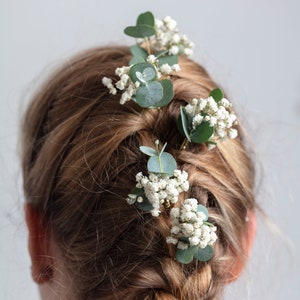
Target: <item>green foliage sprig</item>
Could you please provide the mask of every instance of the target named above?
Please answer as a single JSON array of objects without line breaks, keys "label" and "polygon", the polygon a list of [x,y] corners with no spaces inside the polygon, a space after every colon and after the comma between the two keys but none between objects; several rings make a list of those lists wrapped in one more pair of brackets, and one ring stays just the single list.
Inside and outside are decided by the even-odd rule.
[{"label": "green foliage sprig", "polygon": [[193,198],[184,200],[181,208],[172,208],[170,213],[173,226],[171,230],[171,236],[167,237],[167,242],[177,245],[176,258],[179,262],[186,264],[190,263],[194,259],[204,262],[208,261],[213,256],[213,250],[212,246],[218,237],[215,235],[216,227],[208,221],[208,211],[205,206],[198,204],[197,200]]},{"label": "green foliage sprig", "polygon": [[[154,15],[150,12],[145,12],[147,13],[140,14],[137,19],[136,26],[130,26],[125,28],[124,33],[132,37],[139,38],[143,38],[147,51],[138,45],[131,46],[130,50],[133,56],[129,64],[132,66],[130,70],[130,77],[133,82],[140,81],[140,86],[137,90],[136,94],[133,98],[140,106],[148,108],[153,107],[161,107],[166,105],[173,99],[173,83],[168,79],[162,79],[158,78],[159,73],[157,72],[159,67],[166,63],[171,66],[178,63],[178,57],[174,55],[169,55],[168,50],[151,53],[153,52],[149,38],[156,34]],[[147,60],[150,54],[155,55],[155,60],[150,64]]]},{"label": "green foliage sprig", "polygon": [[135,26],[129,26],[124,29],[124,33],[139,40],[137,44],[130,47],[130,51],[133,56],[129,63],[129,68],[123,67],[121,72],[117,72],[121,79],[114,86],[111,79],[104,77],[102,81],[110,90],[111,94],[116,94],[117,89],[124,90],[120,103],[122,104],[131,99],[144,108],[155,108],[167,105],[172,99],[174,95],[172,81],[168,79],[171,72],[179,71],[178,60],[178,54],[190,55],[191,51],[192,43],[187,40],[186,37],[179,37],[177,28],[173,25],[177,23],[170,18],[166,18],[162,21],[156,22],[151,12],[145,12],[138,16]]},{"label": "green foliage sprig", "polygon": [[142,146],[140,148],[141,152],[149,156],[148,163],[147,162],[148,175],[143,175],[141,172],[136,175],[137,184],[128,196],[126,201],[130,204],[135,204],[140,209],[150,211],[153,216],[159,216],[161,205],[168,209],[172,205],[178,201],[179,194],[188,190],[189,186],[188,180],[188,174],[184,171],[178,170],[175,158],[169,153],[165,152],[166,144],[159,151],[159,141],[155,141],[156,148],[154,149],[150,147]]},{"label": "green foliage sprig", "polygon": [[205,99],[193,99],[191,103],[184,107],[180,107],[180,114],[177,120],[177,126],[180,133],[185,136],[185,141],[181,149],[183,149],[191,142],[200,144],[201,143],[205,143],[215,145],[218,139],[233,138],[237,137],[237,131],[231,127],[237,124],[235,113],[229,111],[228,108],[231,107],[231,103],[225,98],[221,90],[217,88],[210,92],[209,98]]}]

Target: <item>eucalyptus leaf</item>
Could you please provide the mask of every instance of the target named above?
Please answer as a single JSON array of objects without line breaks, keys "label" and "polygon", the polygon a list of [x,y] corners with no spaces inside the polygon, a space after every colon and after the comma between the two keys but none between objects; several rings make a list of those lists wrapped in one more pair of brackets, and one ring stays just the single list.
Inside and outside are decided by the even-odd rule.
[{"label": "eucalyptus leaf", "polygon": [[179,117],[177,121],[177,126],[180,132],[181,133],[186,137],[189,142],[191,142],[190,133],[190,128],[189,119],[188,115],[185,110],[184,107],[181,106],[180,109],[180,113]]},{"label": "eucalyptus leaf", "polygon": [[193,246],[188,248],[183,250],[184,249],[177,249],[176,252],[176,258],[179,262],[184,264],[188,264],[193,260],[194,256],[197,251],[199,247],[197,246]]},{"label": "eucalyptus leaf", "polygon": [[218,88],[215,89],[210,92],[210,96],[213,97],[213,98],[217,103],[221,101],[224,97],[222,91]]},{"label": "eucalyptus leaf", "polygon": [[183,130],[182,121],[182,117],[180,113],[176,121],[176,124],[179,131],[184,137],[185,135],[185,134]]},{"label": "eucalyptus leaf", "polygon": [[208,261],[209,260],[210,260],[213,255],[213,248],[209,245],[204,248],[199,248],[197,252],[195,253],[194,257],[198,260],[204,262]]},{"label": "eucalyptus leaf", "polygon": [[145,146],[141,146],[139,147],[140,151],[149,156],[157,156],[158,154],[156,150],[150,147]]},{"label": "eucalyptus leaf", "polygon": [[155,34],[155,30],[154,28],[147,25],[140,25],[136,26],[129,26],[124,29],[124,33],[132,37],[138,38],[142,38],[149,37]]},{"label": "eucalyptus leaf", "polygon": [[139,209],[141,210],[148,211],[152,210],[154,208],[153,206],[148,199],[144,196],[143,199],[144,199],[143,202],[135,202],[135,206]]},{"label": "eucalyptus leaf", "polygon": [[171,81],[167,79],[163,79],[165,80],[161,80],[160,83],[162,85],[163,89],[163,95],[161,99],[156,105],[155,107],[161,107],[165,106],[170,103],[174,96],[173,85],[172,81]]},{"label": "eucalyptus leaf", "polygon": [[173,156],[170,153],[164,152],[159,156],[154,156],[150,157],[147,164],[148,172],[153,173],[165,174],[169,176],[173,176],[174,172],[177,167],[177,165],[176,161]]},{"label": "eucalyptus leaf", "polygon": [[209,126],[209,122],[202,122],[201,124],[197,125],[195,129],[191,132],[190,139],[191,137],[192,142],[197,143],[206,143],[213,134],[214,130],[214,128]]},{"label": "eucalyptus leaf", "polygon": [[146,61],[143,57],[139,56],[133,56],[129,63],[130,66],[137,64],[146,62]]},{"label": "eucalyptus leaf", "polygon": [[203,212],[205,214],[206,218],[204,221],[205,221],[207,220],[209,215],[208,211],[206,207],[200,204],[198,204],[197,207],[197,212]]},{"label": "eucalyptus leaf", "polygon": [[142,73],[141,74],[138,70],[136,73],[137,78],[142,82],[144,82],[146,83],[156,78],[156,70],[155,70],[152,68],[148,67],[144,69]]},{"label": "eucalyptus leaf", "polygon": [[166,55],[168,56],[163,56],[159,58],[158,62],[158,66],[160,67],[164,64],[169,64],[171,66],[175,64],[178,64],[178,56],[176,55]]},{"label": "eucalyptus leaf", "polygon": [[154,17],[152,13],[148,11],[148,12],[143,13],[139,15],[137,21],[137,25],[147,25],[151,27],[154,27],[155,23]]},{"label": "eucalyptus leaf", "polygon": [[143,196],[144,194],[144,189],[142,188],[135,187],[131,190],[131,194],[129,195]]},{"label": "eucalyptus leaf", "polygon": [[153,65],[145,62],[144,63],[140,63],[133,65],[130,69],[129,75],[132,81],[134,82],[139,81],[141,84],[146,85],[147,82],[152,81],[155,79],[156,79],[156,70]]},{"label": "eucalyptus leaf", "polygon": [[159,82],[155,81],[151,81],[153,82],[149,82],[147,86],[140,86],[137,91],[135,98],[137,103],[142,107],[150,108],[157,107],[163,96],[163,88],[162,86]]},{"label": "eucalyptus leaf", "polygon": [[148,57],[148,54],[146,50],[145,50],[141,47],[137,45],[134,45],[130,47],[130,51],[134,57],[135,56],[141,57],[145,59]]}]

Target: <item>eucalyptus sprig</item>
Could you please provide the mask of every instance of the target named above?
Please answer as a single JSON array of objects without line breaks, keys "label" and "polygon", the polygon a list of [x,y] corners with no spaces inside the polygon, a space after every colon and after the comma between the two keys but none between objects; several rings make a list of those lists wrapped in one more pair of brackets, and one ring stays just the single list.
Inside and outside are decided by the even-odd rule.
[{"label": "eucalyptus sprig", "polygon": [[228,110],[231,104],[224,96],[221,90],[217,88],[211,91],[208,99],[193,99],[191,103],[184,107],[180,107],[180,114],[177,122],[177,126],[180,133],[185,136],[185,142],[183,143],[182,150],[191,142],[200,144],[201,143],[205,143],[215,145],[218,139],[233,138],[237,137],[237,131],[231,127],[237,124],[236,115]]},{"label": "eucalyptus sprig", "polygon": [[167,243],[171,243],[177,245],[176,258],[179,262],[186,264],[190,263],[194,258],[203,262],[207,261],[213,256],[213,250],[212,246],[217,238],[215,231],[216,231],[216,227],[208,221],[208,211],[205,206],[198,204],[197,200],[193,198],[184,200],[181,208],[172,208],[170,214],[173,225],[171,232],[171,236],[167,237]]},{"label": "eucalyptus sprig", "polygon": [[155,142],[155,149],[151,148],[152,147],[142,146],[140,147],[140,151],[149,156],[147,167],[149,173],[153,173],[161,175],[165,175],[169,177],[174,175],[174,172],[177,167],[177,164],[175,159],[170,153],[164,152],[165,149],[167,145],[167,143],[166,142],[160,151],[158,147],[159,146],[159,142],[157,139]]},{"label": "eucalyptus sprig", "polygon": [[158,139],[155,143],[155,149],[150,147],[144,146],[140,147],[141,152],[149,156],[147,167],[149,175],[145,176],[141,172],[136,175],[137,184],[131,191],[127,198],[127,202],[130,204],[135,204],[139,209],[151,212],[153,216],[159,216],[161,204],[162,205],[167,208],[178,201],[178,197],[181,192],[188,190],[189,186],[187,179],[188,177],[186,172],[177,169],[177,164],[175,158],[170,153],[164,152],[166,144],[159,151],[159,143]]},{"label": "eucalyptus sprig", "polygon": [[[178,57],[174,55],[169,55],[167,50],[158,52],[153,52],[149,38],[156,35],[155,20],[153,15],[150,11],[139,15],[135,26],[130,26],[125,28],[124,33],[132,37],[138,38],[142,38],[147,50],[146,50],[139,45],[134,45],[129,48],[133,56],[129,64],[131,67],[129,77],[134,82],[138,81],[140,85],[132,99],[136,101],[141,107],[161,107],[166,105],[173,99],[173,83],[168,79],[164,79],[158,78],[162,75],[159,72],[159,68],[164,64],[168,64],[171,66],[178,63]],[[156,59],[150,63],[149,62],[148,57],[152,54]]]},{"label": "eucalyptus sprig", "polygon": [[179,36],[175,21],[168,17],[162,20],[155,20],[152,12],[146,12],[139,15],[135,25],[124,28],[124,33],[130,36],[138,39],[137,44],[130,47],[130,51],[133,56],[129,63],[128,67],[118,68],[117,75],[121,77],[114,87],[111,79],[104,77],[102,81],[109,89],[111,94],[116,94],[117,90],[124,90],[120,103],[123,104],[132,99],[143,108],[156,108],[166,106],[172,99],[174,95],[172,82],[169,78],[171,72],[176,72],[180,70],[178,63],[178,54],[190,55],[192,52],[192,43],[187,40],[186,36]]}]

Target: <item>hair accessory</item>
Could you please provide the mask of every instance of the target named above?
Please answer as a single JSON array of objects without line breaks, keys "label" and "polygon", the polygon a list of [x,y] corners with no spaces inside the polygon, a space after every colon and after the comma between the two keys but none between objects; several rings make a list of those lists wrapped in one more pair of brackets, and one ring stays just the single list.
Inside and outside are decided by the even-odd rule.
[{"label": "hair accessory", "polygon": [[104,77],[102,83],[107,86],[111,94],[116,94],[117,90],[124,91],[119,102],[123,104],[132,99],[138,103],[141,107],[161,107],[166,105],[173,99],[173,84],[168,78],[172,72],[176,72],[180,70],[178,63],[178,55],[182,54],[188,56],[192,54],[193,43],[189,41],[185,35],[180,36],[176,27],[176,22],[168,16],[162,20],[155,20],[152,12],[147,12],[139,15],[136,25],[125,28],[124,33],[132,37],[138,38],[136,45],[129,47],[133,57],[130,61],[128,66],[124,66],[116,69],[116,74],[121,79],[114,84],[110,78]]},{"label": "hair accessory", "polygon": [[[149,156],[147,167],[149,173],[145,175],[140,171],[136,176],[136,184],[127,197],[128,204],[134,205],[141,210],[148,211],[155,217],[160,216],[162,207],[169,216],[172,224],[170,235],[166,238],[166,242],[177,246],[176,258],[180,263],[188,264],[194,259],[201,261],[208,261],[213,255],[213,245],[217,239],[216,233],[217,229],[212,223],[208,222],[209,215],[206,207],[198,203],[198,199],[190,198],[184,200],[181,206],[177,204],[180,194],[189,191],[188,173],[177,168],[177,162],[171,154],[164,151],[167,144],[166,142],[160,150],[160,142],[155,140],[155,149],[147,146],[140,146],[140,151]],[[122,105],[131,99],[144,108],[158,108],[168,105],[174,96],[173,84],[169,77],[175,72],[181,71],[178,62],[178,55],[188,55],[192,54],[193,43],[189,41],[185,35],[179,35],[176,21],[168,17],[161,20],[156,20],[150,11],[139,15],[135,26],[130,26],[124,29],[125,34],[137,38],[137,44],[129,48],[133,56],[128,65],[117,68],[115,72],[120,79],[114,84],[111,78],[103,77],[102,82],[108,89],[110,93],[115,95],[119,91],[123,91],[120,101]],[[233,126],[237,125],[237,118],[231,108],[231,104],[223,95],[221,89],[214,89],[207,99],[193,99],[184,107],[180,107],[180,112],[177,122],[178,130],[185,138],[180,150],[185,150],[189,143],[205,143],[211,148],[215,146],[217,142],[222,141],[228,138],[233,139],[239,134]]]}]

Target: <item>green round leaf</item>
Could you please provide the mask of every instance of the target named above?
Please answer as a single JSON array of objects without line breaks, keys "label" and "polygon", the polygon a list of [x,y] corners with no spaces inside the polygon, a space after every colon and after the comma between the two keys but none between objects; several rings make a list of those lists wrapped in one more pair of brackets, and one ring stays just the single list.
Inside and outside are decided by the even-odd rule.
[{"label": "green round leaf", "polygon": [[195,130],[192,131],[190,137],[193,143],[203,143],[207,142],[212,135],[213,135],[214,129],[213,127],[210,127],[208,122],[202,122],[202,123],[196,126]]},{"label": "green round leaf", "polygon": [[171,66],[175,64],[178,64],[178,56],[176,55],[166,55],[168,56],[163,56],[159,58],[158,62],[158,66],[160,67],[164,64],[169,64]]},{"label": "green round leaf", "polygon": [[154,17],[152,13],[148,11],[148,12],[143,13],[138,16],[137,21],[137,25],[147,25],[151,27],[154,27],[155,23]]},{"label": "green round leaf", "polygon": [[162,152],[160,156],[154,156],[150,157],[147,164],[148,172],[153,173],[168,174],[166,175],[173,176],[174,172],[177,167],[177,165],[176,161],[172,155],[166,152]]},{"label": "green round leaf", "polygon": [[149,82],[147,86],[140,86],[137,91],[136,96],[135,98],[137,103],[142,107],[150,108],[155,107],[157,107],[157,105],[162,98],[163,96],[163,88],[162,86],[159,82],[155,81],[151,81],[153,82]]},{"label": "green round leaf", "polygon": [[180,109],[180,114],[177,120],[177,126],[180,133],[186,137],[189,142],[191,142],[190,133],[191,124],[189,124],[190,120],[189,121],[188,115],[185,110],[184,107],[181,106]]},{"label": "green round leaf", "polygon": [[138,81],[146,83],[152,80],[156,77],[156,71],[152,69],[154,68],[152,68],[148,67],[144,69],[142,73],[138,71],[136,73],[136,77],[140,80]]},{"label": "green round leaf", "polygon": [[132,37],[139,38],[149,37],[155,34],[155,30],[154,28],[147,25],[140,25],[136,26],[131,26],[127,27],[124,29],[124,33]]},{"label": "green round leaf", "polygon": [[157,156],[158,154],[156,150],[150,147],[145,146],[141,146],[139,147],[140,151],[149,156]]},{"label": "green round leaf", "polygon": [[210,96],[213,97],[213,98],[217,103],[221,101],[224,97],[222,91],[218,88],[215,89],[210,92]]},{"label": "green round leaf", "polygon": [[137,45],[134,45],[130,47],[130,52],[131,52],[133,56],[137,56],[141,57],[145,59],[148,57],[148,53],[144,49]]},{"label": "green round leaf", "polygon": [[200,204],[198,204],[197,208],[197,212],[203,212],[205,214],[206,218],[204,221],[205,221],[207,220],[209,215],[208,211],[206,207]]},{"label": "green round leaf", "polygon": [[150,64],[145,62],[146,63],[139,63],[132,66],[129,73],[130,77],[133,82],[139,81],[140,83],[144,85],[148,83],[146,82],[152,81],[156,79],[156,70],[153,65]]},{"label": "green round leaf", "polygon": [[129,63],[129,67],[130,66],[137,64],[146,62],[145,59],[140,56],[133,56]]},{"label": "green round leaf", "polygon": [[134,187],[131,191],[131,195],[142,196],[144,195],[144,189],[142,188]]},{"label": "green round leaf", "polygon": [[156,105],[155,107],[162,107],[167,105],[172,100],[174,96],[173,85],[172,81],[171,81],[167,79],[163,79],[165,80],[161,80],[160,83],[162,85],[163,89],[163,95],[161,99]]},{"label": "green round leaf", "polygon": [[146,197],[145,195],[143,196],[142,196],[144,200],[142,201],[144,202],[135,202],[135,206],[139,209],[145,211],[149,211],[153,209],[154,208],[152,204],[150,202]]},{"label": "green round leaf", "polygon": [[200,247],[199,250],[195,253],[194,257],[198,260],[204,262],[208,261],[209,260],[210,260],[213,255],[213,248],[209,245],[202,249]]},{"label": "green round leaf", "polygon": [[194,256],[197,251],[199,247],[197,246],[193,246],[184,250],[180,249],[177,249],[176,252],[176,259],[180,262],[184,264],[188,264],[193,260]]}]

